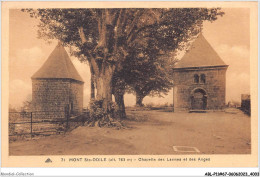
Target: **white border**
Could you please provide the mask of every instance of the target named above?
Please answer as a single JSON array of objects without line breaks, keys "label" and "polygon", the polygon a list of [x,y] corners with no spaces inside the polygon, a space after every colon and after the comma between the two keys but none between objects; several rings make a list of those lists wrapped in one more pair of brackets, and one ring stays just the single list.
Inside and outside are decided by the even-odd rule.
[{"label": "white border", "polygon": [[[204,176],[206,172],[247,172],[248,174],[252,172],[259,172],[259,163],[257,168],[252,168],[175,168],[116,168],[0,168],[0,173],[11,173],[7,176],[28,176],[23,174],[29,173],[33,173],[33,176]],[[210,1],[208,0],[184,0],[187,1]],[[257,0],[235,0],[238,1],[259,1]],[[108,0],[87,0],[90,1],[110,1]],[[259,22],[260,16],[258,13],[258,30],[259,28]],[[25,1],[23,0],[4,0],[7,1]],[[54,0],[57,1],[74,1],[72,0]],[[260,95],[258,95],[258,104],[260,99]],[[49,0],[36,0],[39,1],[51,1]],[[150,1],[148,0],[135,0],[138,1]],[[260,67],[260,61],[258,64],[258,70]],[[0,66],[0,68],[0,78],[2,71]],[[258,9],[260,8],[260,4],[258,2]],[[260,123],[258,120],[258,131]],[[259,90],[259,80],[258,81],[258,92]],[[2,145],[0,140],[0,150]],[[258,154],[258,164],[259,162],[259,152]],[[115,1],[124,1],[122,0],[112,0]],[[152,1],[161,1],[159,0],[149,0]],[[224,0],[214,0],[217,1],[226,1]],[[0,87],[1,96],[2,98],[2,92]],[[0,9],[2,8],[2,4],[0,4]],[[1,110],[1,101],[0,103],[0,112]],[[259,140],[258,142],[258,151],[259,149]],[[25,0],[28,1],[36,1],[34,0]],[[0,122],[0,130],[1,128],[1,120]],[[0,43],[0,50],[2,47]],[[258,44],[258,51],[260,49]],[[181,0],[174,0],[177,1],[183,1]],[[0,29],[0,35],[1,33],[1,27]],[[258,32],[258,38],[259,36],[259,30]],[[0,154],[0,160],[1,158],[1,152]],[[231,1],[236,1],[234,0],[228,0]],[[259,106],[258,110],[260,108],[260,104]],[[4,2],[3,0],[0,2]],[[1,19],[1,12],[0,17]],[[258,43],[259,45],[259,38]],[[2,81],[1,86],[2,88]],[[1,166],[1,160],[0,164]],[[1,49],[0,53],[1,54]]]}]

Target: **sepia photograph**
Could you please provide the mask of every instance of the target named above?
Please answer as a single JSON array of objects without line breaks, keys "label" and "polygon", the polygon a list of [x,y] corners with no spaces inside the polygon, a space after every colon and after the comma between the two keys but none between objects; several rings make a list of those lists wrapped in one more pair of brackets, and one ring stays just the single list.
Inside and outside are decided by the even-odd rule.
[{"label": "sepia photograph", "polygon": [[[182,156],[196,155],[198,161],[205,162],[210,161],[209,157],[199,157],[203,155],[252,155],[252,141],[257,144],[257,139],[252,139],[252,119],[257,119],[252,113],[252,96],[256,97],[257,93],[252,93],[251,80],[254,74],[250,66],[252,60],[250,33],[250,17],[251,9],[247,7],[232,8],[220,6],[205,7],[137,7],[91,8],[84,6],[76,8],[64,7],[17,7],[8,8],[8,35],[8,58],[1,58],[8,61],[8,99],[5,103],[8,107],[8,114],[5,118],[8,123],[8,157],[37,156],[44,157],[43,164],[51,164],[53,160],[52,156],[81,156],[90,162],[107,160],[102,156],[128,155],[133,157],[130,161],[147,162],[160,161],[155,155],[163,155],[167,157],[163,161],[183,161]],[[65,160],[83,162],[78,157]]]}]

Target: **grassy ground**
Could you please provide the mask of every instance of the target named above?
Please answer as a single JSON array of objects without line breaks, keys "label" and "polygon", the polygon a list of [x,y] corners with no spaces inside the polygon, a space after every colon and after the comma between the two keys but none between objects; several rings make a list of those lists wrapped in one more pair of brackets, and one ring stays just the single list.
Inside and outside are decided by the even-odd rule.
[{"label": "grassy ground", "polygon": [[251,152],[250,127],[250,117],[238,110],[234,109],[223,112],[195,113],[181,113],[163,112],[159,110],[148,111],[140,110],[128,110],[127,113],[129,119],[124,122],[127,128],[118,130],[113,128],[85,127],[85,126],[77,128],[71,132],[64,135],[55,135],[48,137],[38,139],[10,142],[10,155],[95,155],[122,155],[127,154],[131,155],[140,154],[183,154],[188,152],[178,152],[174,151],[173,146],[186,146],[195,147],[199,150],[201,154],[247,154]]}]

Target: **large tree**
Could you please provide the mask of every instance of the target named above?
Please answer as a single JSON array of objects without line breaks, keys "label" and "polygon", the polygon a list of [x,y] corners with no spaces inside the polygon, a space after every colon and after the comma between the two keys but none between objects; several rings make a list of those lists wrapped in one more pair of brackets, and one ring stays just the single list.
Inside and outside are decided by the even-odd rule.
[{"label": "large tree", "polygon": [[40,19],[39,30],[39,36],[46,39],[58,39],[66,46],[74,46],[75,50],[74,55],[78,56],[81,61],[88,60],[91,71],[94,76],[97,91],[96,95],[98,100],[102,100],[101,106],[105,112],[110,112],[110,104],[112,100],[112,80],[114,74],[121,71],[125,67],[124,63],[128,60],[132,60],[130,56],[133,51],[139,51],[145,55],[143,49],[148,48],[152,46],[153,50],[152,54],[154,58],[161,52],[174,51],[193,36],[197,35],[201,28],[203,20],[215,21],[218,15],[224,14],[217,8],[208,9],[206,8],[187,8],[165,9],[127,9],[122,9],[33,9],[29,9],[25,10],[32,16]]},{"label": "large tree", "polygon": [[114,96],[116,104],[116,107],[115,112],[118,118],[122,119],[126,118],[125,106],[124,101],[124,95],[126,91],[127,83],[125,81],[126,76],[124,70],[121,70],[121,71],[114,73],[112,81],[112,92]]},{"label": "large tree", "polygon": [[[166,54],[162,53],[157,56],[148,55],[144,55],[143,53],[137,55],[133,57],[133,62],[129,62],[127,67],[125,69],[126,76],[125,80],[128,86],[127,91],[136,95],[136,106],[143,106],[142,102],[145,96],[149,95],[150,96],[161,96],[166,95],[173,86],[172,69],[175,62],[175,55],[171,54],[175,52],[170,52]],[[153,52],[153,48],[149,46],[150,52]]]}]

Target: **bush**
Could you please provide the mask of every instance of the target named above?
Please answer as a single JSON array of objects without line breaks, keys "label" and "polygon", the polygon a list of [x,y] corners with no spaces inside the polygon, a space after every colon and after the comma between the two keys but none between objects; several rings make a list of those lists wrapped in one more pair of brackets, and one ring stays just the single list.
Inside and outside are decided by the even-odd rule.
[{"label": "bush", "polygon": [[96,121],[102,119],[105,115],[106,114],[103,108],[102,109],[103,101],[104,100],[91,100],[90,103],[90,108],[89,113],[91,121]]},{"label": "bush", "polygon": [[89,113],[89,118],[90,116],[88,123],[92,123],[92,125],[93,127],[96,123],[99,126],[103,126],[107,124],[110,124],[111,120],[112,122],[114,117],[115,119],[115,114],[116,104],[113,102],[110,103],[108,107],[108,110],[106,111],[102,108],[103,104],[103,100],[91,100],[89,106],[90,106]]},{"label": "bush", "polygon": [[145,107],[150,108],[154,107],[155,106],[154,103],[149,103],[145,105]]},{"label": "bush", "polygon": [[149,103],[145,105],[145,107],[150,108],[163,108],[171,106],[172,105],[167,104],[169,103],[167,101],[166,103],[160,104]]},{"label": "bush", "polygon": [[162,107],[168,107],[168,105],[169,107],[168,102],[165,103],[159,106]]}]

